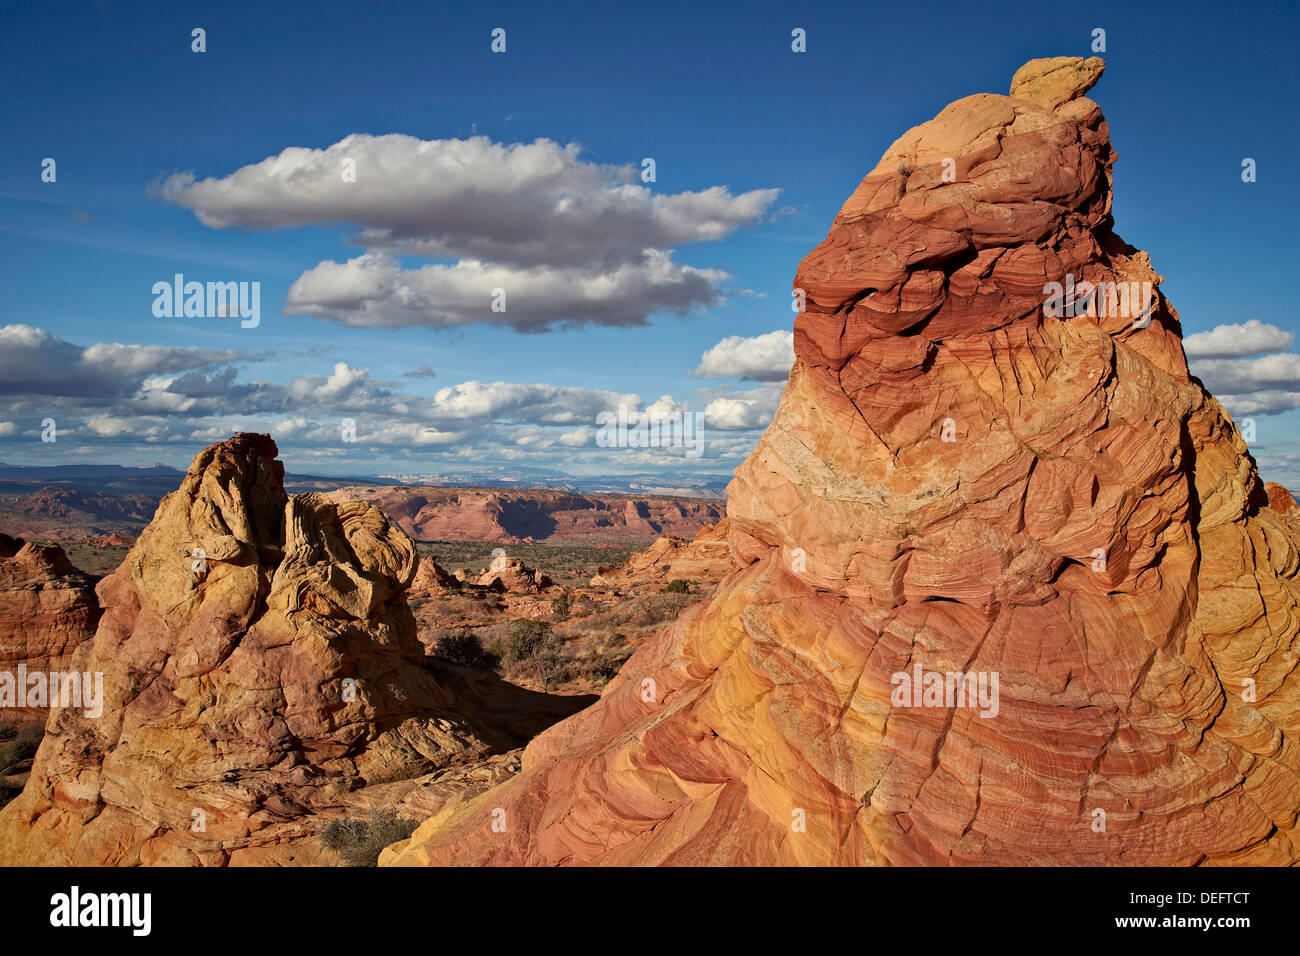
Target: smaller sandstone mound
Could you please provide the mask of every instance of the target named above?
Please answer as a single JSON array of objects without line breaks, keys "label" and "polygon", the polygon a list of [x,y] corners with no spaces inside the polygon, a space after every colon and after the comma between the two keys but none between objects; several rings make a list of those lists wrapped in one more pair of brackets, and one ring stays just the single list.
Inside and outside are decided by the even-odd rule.
[{"label": "smaller sandstone mound", "polygon": [[72,565],[58,545],[40,546],[0,534],[0,722],[14,724],[45,723],[49,707],[49,674],[64,671],[74,651],[92,636],[101,614],[91,578]]},{"label": "smaller sandstone mound", "polygon": [[1264,487],[1268,497],[1269,506],[1274,510],[1285,515],[1300,515],[1300,506],[1291,492],[1280,484],[1273,482],[1266,482]]},{"label": "smaller sandstone mound", "polygon": [[437,594],[450,590],[459,590],[461,586],[460,580],[437,564],[436,556],[429,555],[420,558],[416,573],[410,587],[410,594]]},{"label": "smaller sandstone mound", "polygon": [[502,551],[495,555],[489,567],[477,575],[468,579],[470,584],[494,590],[515,593],[538,593],[552,585],[552,580],[541,571],[528,568],[521,558],[508,556]]},{"label": "smaller sandstone mound", "polygon": [[646,550],[632,555],[624,565],[601,569],[590,581],[591,587],[635,590],[658,589],[673,579],[683,579],[706,588],[714,587],[733,568],[733,560],[728,543],[730,524],[728,519],[724,518],[717,523],[703,527],[692,541],[686,541],[674,535],[664,535]]}]

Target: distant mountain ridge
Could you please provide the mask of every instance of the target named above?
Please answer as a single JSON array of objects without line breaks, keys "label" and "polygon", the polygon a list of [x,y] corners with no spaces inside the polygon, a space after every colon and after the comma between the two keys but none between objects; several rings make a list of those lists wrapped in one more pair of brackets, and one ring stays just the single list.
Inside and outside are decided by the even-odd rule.
[{"label": "distant mountain ridge", "polygon": [[[388,473],[376,475],[322,475],[286,473],[285,483],[290,492],[329,491],[349,485],[423,485],[441,487],[467,487],[529,489],[545,489],[598,494],[643,494],[724,499],[729,476],[679,472],[588,477],[576,476],[553,470],[529,468],[507,470],[499,467],[486,466],[472,470],[424,473]],[[0,494],[26,494],[50,485],[64,485],[88,491],[118,494],[143,493],[159,497],[177,488],[185,471],[159,463],[140,467],[91,463],[39,466],[16,465],[0,462]]]},{"label": "distant mountain ridge", "polygon": [[408,485],[404,486],[346,486],[329,494],[336,503],[355,498],[373,504],[412,537],[421,540],[465,540],[507,543],[608,543],[651,540],[667,533],[690,539],[702,528],[725,517],[725,503],[709,498],[647,495],[591,494],[549,489],[511,489],[446,486]]},{"label": "distant mountain ridge", "polygon": [[[412,536],[428,540],[469,540],[511,543],[554,540],[572,543],[606,544],[647,541],[666,533],[691,538],[701,527],[718,521],[725,513],[725,503],[717,498],[675,494],[679,489],[650,490],[635,494],[583,492],[563,489],[384,483],[393,479],[350,479],[300,475],[286,477],[285,486],[292,493],[321,492],[339,501],[354,498],[373,502]],[[143,469],[150,474],[135,477],[114,465],[97,476],[60,472],[61,481],[48,474],[61,466],[46,471],[45,480],[0,481],[0,531],[33,540],[104,541],[136,537],[152,519],[162,497],[176,490],[184,474],[170,469]]]}]

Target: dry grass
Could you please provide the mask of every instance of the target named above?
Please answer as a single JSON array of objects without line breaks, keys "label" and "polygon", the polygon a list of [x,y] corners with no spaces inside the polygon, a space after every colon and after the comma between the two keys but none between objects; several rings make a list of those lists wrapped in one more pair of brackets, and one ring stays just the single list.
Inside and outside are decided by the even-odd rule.
[{"label": "dry grass", "polygon": [[383,849],[392,844],[409,838],[419,824],[416,820],[400,817],[387,810],[374,810],[367,819],[351,818],[335,820],[325,825],[319,833],[326,847],[336,852],[350,867],[372,867],[377,865],[379,856]]}]

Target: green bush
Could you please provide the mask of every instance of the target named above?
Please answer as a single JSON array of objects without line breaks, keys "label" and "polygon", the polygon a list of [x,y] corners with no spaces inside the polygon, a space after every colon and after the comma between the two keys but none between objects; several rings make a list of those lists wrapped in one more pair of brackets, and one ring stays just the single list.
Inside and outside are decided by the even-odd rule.
[{"label": "green bush", "polygon": [[483,647],[480,637],[474,631],[445,631],[435,644],[432,656],[438,659],[461,665],[491,669],[498,667],[500,663],[498,655]]},{"label": "green bush", "polygon": [[349,818],[331,821],[319,832],[326,847],[338,853],[350,867],[376,867],[381,851],[389,845],[409,838],[419,824],[416,820],[400,817],[389,811],[376,810],[371,812],[369,819]]},{"label": "green bush", "polygon": [[661,593],[676,594],[687,594],[691,592],[691,586],[689,582],[683,579],[672,579],[661,589]]}]

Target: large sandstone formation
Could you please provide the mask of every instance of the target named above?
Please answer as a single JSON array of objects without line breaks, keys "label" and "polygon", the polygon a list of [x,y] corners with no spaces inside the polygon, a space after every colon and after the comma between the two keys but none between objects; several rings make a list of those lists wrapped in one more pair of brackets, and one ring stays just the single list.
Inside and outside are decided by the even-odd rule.
[{"label": "large sandstone formation", "polygon": [[97,719],[76,706],[54,709],[25,792],[0,813],[0,862],[8,864],[210,864],[301,861],[298,844],[312,836],[307,817],[339,811],[358,788],[407,780],[517,746],[517,739],[488,730],[464,715],[470,708],[427,667],[404,593],[417,568],[412,541],[368,503],[333,503],[317,493],[286,497],[275,445],[268,436],[240,435],[201,453],[117,570],[98,585],[105,614],[94,637],[72,655],[76,670],[103,673],[105,702]]},{"label": "large sandstone formation", "polygon": [[[19,725],[45,722],[48,715],[48,685],[50,672],[65,672],[74,651],[94,634],[100,614],[92,579],[73,566],[58,545],[41,546],[0,534],[0,669],[14,682],[0,691],[0,723]],[[28,675],[40,675],[41,699],[35,702],[29,693]],[[27,706],[18,706],[19,676],[23,685],[22,702]],[[10,688],[16,693],[12,703],[5,696]]]},{"label": "large sandstone formation", "polygon": [[[1296,671],[1300,518],[1274,510],[1238,429],[1187,369],[1177,320],[1146,257],[1111,230],[1112,145],[1099,106],[1083,96],[1102,73],[1100,60],[1035,60],[1017,72],[1009,95],[970,95],[901,137],[852,195],[794,279],[807,302],[795,325],[796,361],[774,421],[729,488],[730,544],[740,564],[714,597],[637,651],[594,707],[550,729],[525,750],[522,775],[475,800],[445,809],[384,858],[400,864],[1288,864],[1300,859],[1300,672]],[[1130,302],[1073,288],[1060,318],[1045,314],[1046,284],[1138,282]],[[928,672],[976,674],[1001,692],[985,708],[932,685]],[[919,672],[928,694],[914,698],[900,678]]]}]

